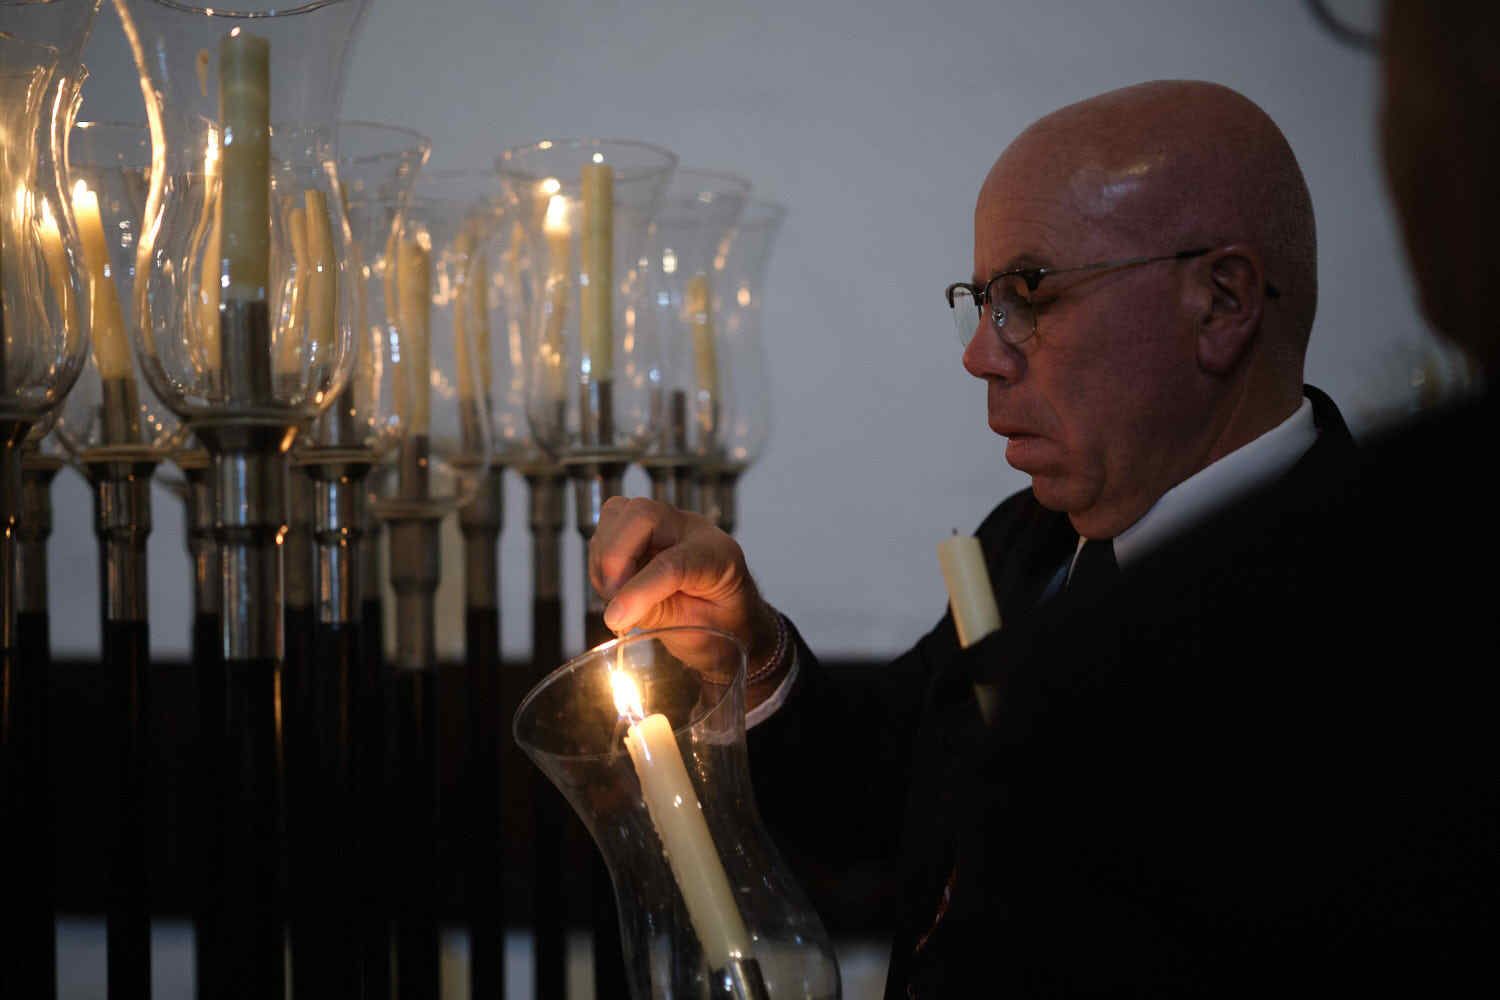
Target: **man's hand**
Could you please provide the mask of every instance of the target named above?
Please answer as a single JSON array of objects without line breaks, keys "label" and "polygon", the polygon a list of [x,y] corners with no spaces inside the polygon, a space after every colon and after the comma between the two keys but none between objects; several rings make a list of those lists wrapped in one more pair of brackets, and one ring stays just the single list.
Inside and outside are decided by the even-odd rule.
[{"label": "man's hand", "polygon": [[597,529],[590,543],[588,565],[591,584],[608,603],[604,615],[606,626],[619,635],[633,628],[649,629],[676,626],[708,626],[732,633],[748,649],[751,673],[764,664],[775,644],[777,628],[775,613],[760,596],[736,541],[703,517],[649,499],[613,497],[604,504]]}]

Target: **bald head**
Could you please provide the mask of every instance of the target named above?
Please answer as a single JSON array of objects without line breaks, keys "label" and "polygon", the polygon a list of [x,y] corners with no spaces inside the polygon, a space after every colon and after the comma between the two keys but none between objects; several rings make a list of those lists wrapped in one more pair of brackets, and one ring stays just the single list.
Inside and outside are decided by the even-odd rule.
[{"label": "bald head", "polygon": [[1315,226],[1309,193],[1293,152],[1277,125],[1253,102],[1224,86],[1196,81],[1156,81],[1113,91],[1063,108],[1035,122],[1008,147],[987,178],[981,201],[994,185],[1006,184],[1020,165],[1028,176],[1054,176],[1061,189],[1054,196],[1070,200],[1083,223],[1122,238],[1143,254],[1244,243],[1259,252],[1267,280],[1282,296],[1264,318],[1268,334],[1300,360],[1313,320],[1317,295]]},{"label": "bald head", "polygon": [[[1032,476],[1034,494],[1044,506],[1065,512],[1085,537],[1112,537],[1132,524],[1173,486],[1282,423],[1303,404],[1303,361],[1316,303],[1316,241],[1309,195],[1290,147],[1274,123],[1252,102],[1222,86],[1191,82],[1156,82],[1119,90],[1062,109],[1033,124],[1008,147],[991,169],[976,205],[974,281],[998,289],[995,307],[972,317],[995,334],[970,338],[963,361],[970,373],[988,382],[989,426],[1008,440],[1006,461]],[[1029,269],[1043,269],[1044,278],[1007,277]]]}]

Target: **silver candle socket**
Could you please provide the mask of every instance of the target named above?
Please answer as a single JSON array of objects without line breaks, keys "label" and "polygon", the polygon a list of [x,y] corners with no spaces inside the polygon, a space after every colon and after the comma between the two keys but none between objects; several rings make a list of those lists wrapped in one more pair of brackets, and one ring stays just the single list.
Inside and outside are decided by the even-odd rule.
[{"label": "silver candle socket", "polygon": [[95,495],[95,533],[99,541],[103,583],[101,596],[103,619],[109,622],[147,622],[147,562],[146,545],[152,526],[150,484],[159,456],[155,450],[143,447],[109,446],[84,452],[79,458]]},{"label": "silver candle socket", "polygon": [[23,503],[22,445],[30,429],[30,423],[14,420],[0,420],[0,648],[11,649],[17,645],[17,617],[19,609],[18,540]]},{"label": "silver candle socket", "polygon": [[727,533],[733,534],[737,525],[737,484],[746,466],[721,462],[717,463],[706,463],[699,467],[696,474],[699,499],[698,511]]},{"label": "silver candle socket", "polygon": [[465,606],[470,609],[493,609],[499,606],[499,582],[498,543],[503,524],[504,511],[503,466],[493,465],[476,475],[477,491],[470,503],[459,509],[459,524],[465,543]]},{"label": "silver candle socket", "polygon": [[[312,490],[311,535],[314,548],[312,583],[318,623],[328,625],[352,624],[361,620],[361,604],[368,596],[363,592],[367,510],[365,480],[375,458],[372,452],[359,449],[314,448],[301,453],[296,460],[300,471],[308,480]],[[375,594],[378,598],[378,576],[375,582]],[[372,569],[378,573],[378,560]]]},{"label": "silver candle socket", "polygon": [[218,548],[214,532],[215,509],[209,459],[207,451],[197,450],[178,454],[174,459],[185,478],[184,510],[186,542],[193,568],[193,609],[195,620],[201,616],[218,616],[221,606],[221,588]]},{"label": "silver candle socket", "polygon": [[440,527],[445,508],[430,500],[431,451],[429,438],[421,435],[403,439],[397,459],[398,497],[380,502],[375,514],[387,526],[389,550],[389,578],[396,597],[396,650],[394,664],[398,669],[427,669],[435,664],[435,594],[440,581]]},{"label": "silver candle socket", "polygon": [[293,463],[288,476],[287,525],[282,544],[283,555],[284,597],[287,608],[309,609],[314,601],[313,558],[314,484],[300,464]]},{"label": "silver candle socket", "polygon": [[[559,464],[537,459],[517,465],[518,470],[527,483],[529,495],[528,523],[532,537],[533,600],[559,599],[561,587],[560,538],[564,523],[563,485],[566,473]],[[545,670],[556,665],[547,664]]]},{"label": "silver candle socket", "polygon": [[280,661],[284,646],[281,548],[278,541],[286,521],[287,458],[282,446],[290,433],[281,418],[247,418],[203,419],[192,426],[209,451],[214,500],[215,533],[220,555],[220,601],[224,658],[238,661]]},{"label": "silver candle socket", "polygon": [[65,463],[59,458],[41,453],[34,448],[23,450],[22,465],[22,507],[17,548],[18,560],[18,613],[23,614],[45,614],[48,610],[47,570],[47,544],[53,528],[52,504],[50,491],[52,480]]}]

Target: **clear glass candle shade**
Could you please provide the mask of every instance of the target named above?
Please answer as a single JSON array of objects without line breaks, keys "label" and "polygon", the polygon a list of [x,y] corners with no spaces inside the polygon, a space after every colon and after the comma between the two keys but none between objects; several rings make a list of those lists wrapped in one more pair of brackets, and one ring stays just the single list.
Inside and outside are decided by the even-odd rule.
[{"label": "clear glass candle shade", "polygon": [[161,399],[186,420],[204,422],[248,419],[303,427],[338,395],[352,367],[350,316],[354,313],[351,237],[337,181],[336,123],[347,52],[365,0],[313,0],[293,7],[241,2],[234,11],[181,0],[122,0],[121,18],[133,50],[153,137],[153,168],[138,248],[136,294],[138,354],[143,370]]},{"label": "clear glass candle shade", "polygon": [[650,442],[661,423],[661,347],[646,301],[647,287],[641,265],[652,219],[678,159],[666,150],[629,140],[546,140],[503,152],[496,162],[507,201],[526,236],[531,286],[524,296],[528,311],[527,414],[535,443],[549,454],[566,459],[603,454],[615,458],[635,456]]},{"label": "clear glass candle shade", "polygon": [[62,407],[55,433],[74,456],[102,447],[131,447],[165,451],[178,445],[183,434],[181,423],[137,377],[130,330],[135,318],[133,291],[137,244],[151,170],[151,141],[145,124],[83,122],[76,125],[69,143],[69,202],[80,237],[87,294],[85,313],[90,334],[90,359]]},{"label": "clear glass candle shade", "polygon": [[681,168],[675,173],[654,223],[648,262],[649,300],[663,344],[663,403],[666,417],[649,451],[664,458],[712,458],[721,452],[721,431],[727,412],[722,393],[731,385],[726,356],[721,356],[723,297],[722,270],[737,222],[750,191],[750,182],[729,173]]},{"label": "clear glass candle shade", "polygon": [[838,969],[827,935],[763,828],[753,799],[744,729],[744,649],[729,635],[709,629],[678,628],[636,633],[595,648],[551,673],[523,699],[514,721],[515,739],[577,810],[605,858],[614,884],[629,986],[634,999],[732,995],[735,963],[751,958],[772,997],[838,997]]},{"label": "clear glass candle shade", "polygon": [[780,204],[751,199],[745,206],[717,275],[720,300],[716,343],[720,364],[721,415],[716,460],[736,475],[760,458],[770,433],[770,373],[762,330],[762,306],[770,255],[786,213]]},{"label": "clear glass candle shade", "polygon": [[481,318],[476,312],[474,322],[488,340],[478,364],[490,413],[491,463],[510,464],[534,461],[538,454],[527,415],[526,383],[531,344],[528,322],[533,285],[528,243],[516,209],[505,202],[495,207],[494,215],[470,259],[468,280],[473,308],[485,311]]},{"label": "clear glass candle shade", "polygon": [[401,420],[395,406],[395,367],[388,358],[396,334],[394,294],[387,303],[387,289],[394,290],[396,260],[392,253],[411,185],[430,153],[430,140],[412,130],[374,122],[341,122],[338,127],[340,189],[351,233],[352,316],[351,373],[342,392],[299,443],[303,448],[360,450],[373,453],[378,458],[388,453],[401,439]]},{"label": "clear glass candle shade", "polygon": [[395,306],[386,360],[392,371],[392,399],[401,429],[401,443],[376,481],[380,504],[413,502],[455,507],[467,504],[489,459],[489,413],[480,369],[476,361],[488,348],[483,328],[477,325],[468,282],[470,258],[490,222],[493,206],[469,198],[414,196],[403,207],[401,229],[394,231],[385,254],[387,280],[384,291],[388,322]]},{"label": "clear glass candle shade", "polygon": [[62,400],[76,379],[87,349],[86,316],[78,266],[80,251],[64,193],[64,172],[57,148],[75,110],[82,67],[60,55],[57,47],[34,42],[7,31],[0,31],[0,327],[0,420],[31,423],[43,418]]}]

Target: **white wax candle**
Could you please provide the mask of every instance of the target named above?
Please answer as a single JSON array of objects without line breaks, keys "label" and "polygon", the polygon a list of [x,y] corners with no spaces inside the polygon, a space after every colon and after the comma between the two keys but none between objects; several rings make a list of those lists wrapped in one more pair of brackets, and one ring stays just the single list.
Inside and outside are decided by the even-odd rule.
[{"label": "white wax candle", "polygon": [[270,95],[269,72],[270,46],[268,40],[247,34],[236,26],[221,42],[219,53],[219,130],[223,144],[219,170],[222,178],[221,215],[221,240],[229,282],[224,293],[230,301],[265,300],[269,280],[270,218]]},{"label": "white wax candle", "polygon": [[218,171],[219,142],[217,128],[211,128],[204,156],[203,193],[203,223],[206,227],[199,280],[198,347],[197,356],[205,374],[216,375],[222,366],[220,338],[220,305],[222,289],[223,265],[221,249],[220,189]]},{"label": "white wax candle", "polygon": [[452,291],[453,299],[451,305],[453,321],[455,360],[456,373],[459,385],[459,397],[461,401],[470,402],[475,398],[475,377],[472,368],[470,346],[472,309],[469,303],[468,268],[472,258],[474,239],[467,224],[455,238],[452,250],[453,256]]},{"label": "white wax candle", "polygon": [[1002,626],[981,546],[977,537],[956,535],[939,542],[938,554],[960,643],[965,649]]},{"label": "white wax candle", "polygon": [[302,287],[306,300],[307,333],[315,355],[330,361],[336,338],[335,323],[338,289],[332,225],[325,194],[321,190],[309,189],[304,192],[304,235],[306,263],[308,270],[306,283]]},{"label": "white wax candle", "polygon": [[555,402],[563,400],[566,387],[564,325],[571,291],[570,266],[572,234],[569,218],[569,201],[564,195],[554,193],[549,197],[543,225],[545,239],[548,249],[547,314],[542,344],[542,371],[549,398]]},{"label": "white wax candle", "polygon": [[684,295],[684,308],[691,331],[697,390],[710,401],[718,401],[718,379],[715,336],[712,320],[709,279],[706,274],[699,273],[689,279]]},{"label": "white wax candle", "polygon": [[485,399],[489,400],[492,392],[493,370],[493,359],[491,355],[491,325],[489,307],[490,272],[487,253],[480,248],[475,254],[470,264],[468,274],[469,285],[466,294],[470,309],[470,329],[473,346],[476,353],[480,382]]},{"label": "white wax candle", "polygon": [[301,366],[301,349],[304,343],[306,311],[306,299],[310,289],[305,217],[305,211],[301,206],[292,204],[290,198],[283,198],[283,224],[292,252],[292,280],[290,284],[290,308],[284,312],[288,320],[278,335],[275,369],[279,376],[297,376]]},{"label": "white wax candle", "polygon": [[[658,834],[695,931],[711,969],[723,969],[731,958],[751,957],[751,939],[736,904],[734,896],[668,720],[661,714],[652,714],[629,726],[625,743],[641,785],[643,798]],[[622,671],[613,671],[617,703],[634,702],[632,713],[636,718],[644,714],[634,682]]]},{"label": "white wax candle", "polygon": [[41,218],[39,228],[42,250],[51,289],[62,317],[66,342],[70,344],[80,335],[76,305],[70,284],[66,254],[56,220],[51,211],[49,204],[44,198],[41,203]]},{"label": "white wax candle", "polygon": [[397,250],[397,292],[402,375],[401,380],[406,389],[405,399],[408,409],[402,416],[407,420],[407,436],[426,435],[430,427],[430,307],[431,303],[430,250],[421,242],[425,237],[399,238]]},{"label": "white wax candle", "polygon": [[118,291],[109,272],[110,259],[97,195],[80,179],[74,186],[72,202],[89,277],[90,293],[90,326],[94,359],[102,379],[125,379],[131,377],[131,363]]},{"label": "white wax candle", "polygon": [[595,382],[611,380],[612,374],[613,199],[614,171],[609,164],[597,162],[583,165],[581,179],[584,228],[582,250],[583,254],[581,312],[581,337],[591,377]]}]

